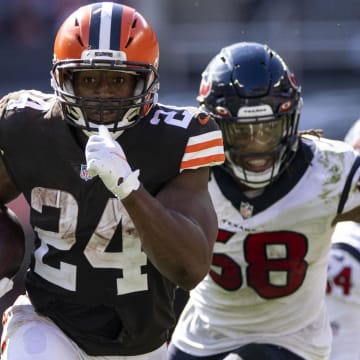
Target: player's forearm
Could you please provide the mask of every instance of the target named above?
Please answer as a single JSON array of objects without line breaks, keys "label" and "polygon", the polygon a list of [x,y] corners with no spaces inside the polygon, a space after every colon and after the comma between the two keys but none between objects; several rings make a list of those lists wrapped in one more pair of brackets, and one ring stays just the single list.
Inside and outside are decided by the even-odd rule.
[{"label": "player's forearm", "polygon": [[0,158],[0,202],[1,204],[5,204],[13,200],[19,196],[20,194],[19,190],[16,188],[11,179],[8,173],[2,160]]},{"label": "player's forearm", "polygon": [[211,239],[208,239],[202,227],[185,216],[178,212],[167,209],[156,199],[149,194],[141,187],[138,191],[134,192],[128,197],[123,202],[139,233],[143,248],[150,260],[158,269],[164,275],[179,286],[187,290],[192,289],[207,274],[210,265],[213,242],[216,235],[216,226],[208,225],[213,228]]}]

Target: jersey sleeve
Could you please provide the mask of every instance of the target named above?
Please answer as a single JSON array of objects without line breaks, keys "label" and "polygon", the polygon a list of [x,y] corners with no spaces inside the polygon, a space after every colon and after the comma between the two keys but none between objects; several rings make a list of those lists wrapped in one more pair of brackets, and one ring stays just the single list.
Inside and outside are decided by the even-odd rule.
[{"label": "jersey sleeve", "polygon": [[51,106],[51,104],[54,99],[54,95],[45,93],[35,90],[20,90],[18,91],[9,93],[3,97],[0,101],[0,118],[2,118],[7,111],[15,110],[30,109],[42,111],[47,111]]},{"label": "jersey sleeve", "polygon": [[8,94],[3,96],[0,100],[0,120],[1,120],[6,117],[6,113],[8,106],[9,101],[11,101],[11,99],[19,97],[21,93],[25,92],[23,91],[18,91],[16,92],[10,93]]},{"label": "jersey sleeve", "polygon": [[210,116],[210,115],[203,112],[198,112],[194,114],[193,123],[190,128],[193,129],[191,136],[189,136],[181,162],[180,167],[180,171],[188,169],[196,169],[202,167],[219,165],[223,163],[225,159],[222,133],[215,121]]},{"label": "jersey sleeve", "polygon": [[[347,177],[345,184],[339,203],[338,210],[338,214],[345,213],[357,207],[360,207],[360,158],[358,155],[353,161],[352,165]],[[356,220],[351,218],[348,220]]]},{"label": "jersey sleeve", "polygon": [[327,292],[328,296],[339,298],[341,301],[355,303],[360,306],[360,239],[359,235],[360,227],[360,223],[348,221],[338,223],[332,236],[332,243],[329,260],[328,273],[328,281]]}]

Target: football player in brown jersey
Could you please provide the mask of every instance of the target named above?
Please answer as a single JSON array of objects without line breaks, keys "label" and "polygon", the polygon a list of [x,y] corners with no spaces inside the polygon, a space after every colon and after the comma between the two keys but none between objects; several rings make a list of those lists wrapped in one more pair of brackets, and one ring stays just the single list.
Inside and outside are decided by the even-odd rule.
[{"label": "football player in brown jersey", "polygon": [[213,244],[217,233],[217,220],[208,191],[209,167],[223,163],[224,157],[221,132],[215,122],[199,109],[161,105],[157,102],[158,78],[158,42],[152,28],[140,13],[130,7],[110,2],[102,2],[81,7],[69,16],[60,27],[55,40],[52,79],[55,94],[24,90],[9,94],[0,101],[0,142],[2,165],[0,169],[0,200],[4,205],[22,193],[30,206],[30,219],[35,235],[35,245],[30,267],[26,275],[27,294],[20,296],[6,312],[2,340],[2,359],[122,359],[165,360],[168,331],[174,326],[173,298],[176,287],[191,289],[204,277],[209,269]]}]

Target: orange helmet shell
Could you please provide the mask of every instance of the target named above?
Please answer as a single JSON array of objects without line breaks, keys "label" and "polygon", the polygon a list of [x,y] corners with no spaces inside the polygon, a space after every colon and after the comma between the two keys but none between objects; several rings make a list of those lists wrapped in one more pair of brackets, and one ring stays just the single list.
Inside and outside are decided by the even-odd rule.
[{"label": "orange helmet shell", "polygon": [[103,50],[122,51],[126,56],[126,61],[139,62],[150,64],[156,68],[158,67],[159,53],[158,41],[152,28],[142,15],[132,8],[127,6],[110,2],[103,2],[84,6],[75,11],[64,21],[59,30],[56,37],[54,47],[54,62],[62,60],[81,59],[84,51],[89,50]]},{"label": "orange helmet shell", "polygon": [[[66,120],[72,125],[82,129],[86,134],[97,133],[100,122],[92,121],[88,116],[87,112],[90,107],[95,107],[101,120],[106,111],[118,112],[114,121],[106,123],[109,131],[116,137],[120,135],[124,129],[133,126],[144,116],[149,112],[152,106],[157,100],[157,93],[159,86],[159,77],[157,71],[159,55],[159,46],[155,33],[144,17],[133,8],[112,2],[100,2],[81,7],[70,15],[60,27],[55,40],[53,66],[51,74],[52,78],[51,83],[62,105]],[[73,71],[88,70],[115,71],[128,72],[136,76],[136,82],[133,93],[129,98],[109,98],[103,99],[99,97],[83,98],[75,94],[72,82]]]}]

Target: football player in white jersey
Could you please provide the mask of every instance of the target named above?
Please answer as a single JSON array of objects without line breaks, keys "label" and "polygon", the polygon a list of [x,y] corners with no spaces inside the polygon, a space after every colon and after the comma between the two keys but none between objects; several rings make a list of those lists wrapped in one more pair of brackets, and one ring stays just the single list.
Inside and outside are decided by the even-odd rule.
[{"label": "football player in white jersey", "polygon": [[[328,271],[328,281],[326,301],[327,301],[330,322],[333,333],[333,339],[330,360],[360,360],[360,348],[358,342],[360,335],[360,224],[350,221],[337,223],[332,239]],[[360,149],[360,120],[357,120],[349,130],[345,137],[345,141],[352,145],[358,152]]]},{"label": "football player in white jersey", "polygon": [[325,294],[328,258],[334,225],[340,220],[359,220],[360,194],[359,190],[360,160],[351,146],[344,142],[325,139],[316,131],[298,132],[298,123],[302,105],[301,88],[282,58],[265,44],[241,42],[225,47],[210,62],[203,73],[198,99],[201,107],[211,113],[223,130],[226,158],[224,165],[213,167],[209,188],[217,214],[219,229],[210,272],[193,290],[174,331],[169,351],[169,360],[218,360],[223,359],[264,360],[324,360],[329,358],[332,336],[325,303]]}]

